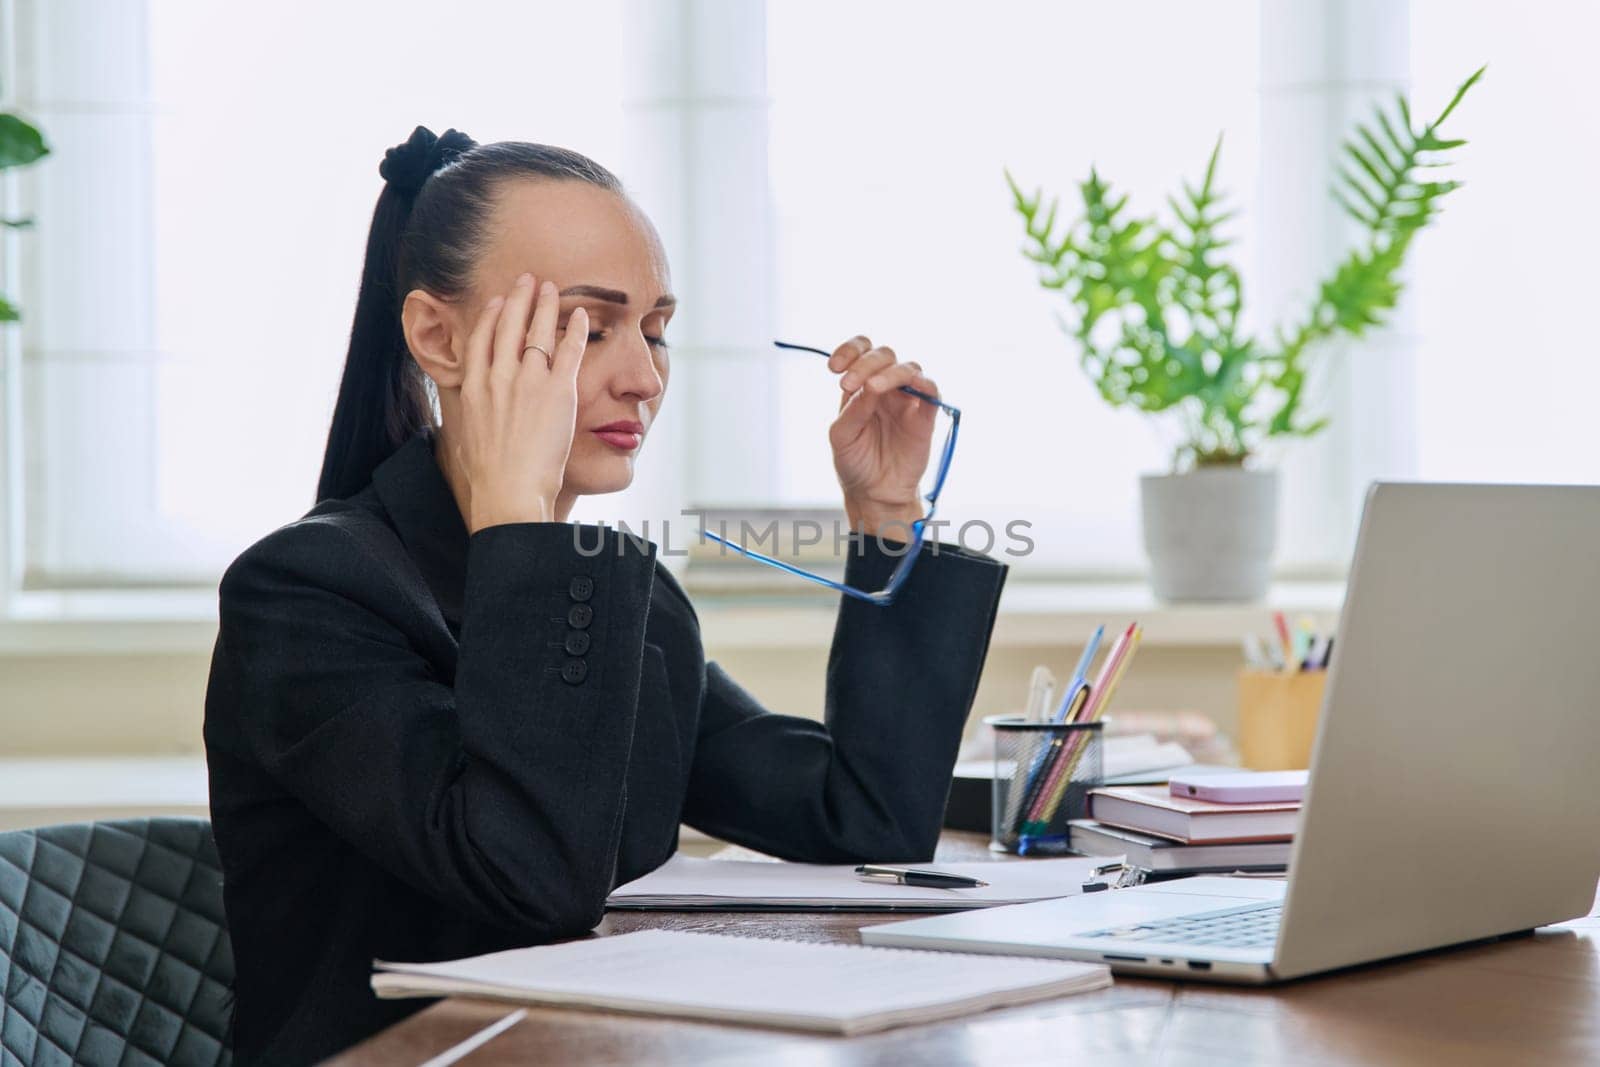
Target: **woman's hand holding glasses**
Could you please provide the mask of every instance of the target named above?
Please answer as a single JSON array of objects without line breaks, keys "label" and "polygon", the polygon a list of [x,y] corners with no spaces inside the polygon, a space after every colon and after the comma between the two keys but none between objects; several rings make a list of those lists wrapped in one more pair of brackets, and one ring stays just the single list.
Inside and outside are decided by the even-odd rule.
[{"label": "woman's hand holding glasses", "polygon": [[900,390],[906,385],[937,398],[937,387],[916,362],[898,362],[891,347],[874,347],[868,338],[858,335],[839,346],[828,359],[829,369],[840,375],[842,393],[840,410],[828,433],[850,528],[887,539],[910,541],[912,523],[924,515],[919,485],[928,466],[938,407]]},{"label": "woman's hand holding glasses", "polygon": [[538,283],[531,274],[523,274],[507,295],[494,298],[484,307],[468,340],[460,396],[463,421],[457,440],[457,460],[470,485],[469,533],[501,523],[555,521],[555,508],[575,430],[577,403],[577,375],[588,339],[588,314],[582,307],[572,311],[565,334],[557,341],[559,294],[553,282]]}]

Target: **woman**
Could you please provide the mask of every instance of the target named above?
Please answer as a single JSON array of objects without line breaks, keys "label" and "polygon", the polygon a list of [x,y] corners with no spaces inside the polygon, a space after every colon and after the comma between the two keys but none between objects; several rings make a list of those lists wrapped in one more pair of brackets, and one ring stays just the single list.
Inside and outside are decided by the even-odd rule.
[{"label": "woman", "polygon": [[[375,1000],[367,984],[373,959],[440,960],[582,935],[599,922],[608,891],[657,867],[675,852],[679,823],[788,859],[823,862],[927,860],[936,843],[956,749],[978,680],[1007,566],[951,545],[928,543],[891,607],[843,598],[829,658],[825,723],[770,713],[703,654],[695,611],[650,544],[606,528],[566,522],[578,496],[624,489],[664,396],[670,370],[664,331],[674,312],[665,255],[651,225],[607,170],[571,151],[523,143],[477,144],[453,130],[438,138],[422,128],[386,155],[348,354],[314,509],[246,550],[225,573],[205,722],[213,817],[237,969],[235,1043],[238,1060],[287,1064],[320,1059],[423,1005]],[[881,587],[906,547],[891,534],[918,516],[917,484],[928,462],[933,409],[895,387],[937,388],[917,367],[859,337],[840,345],[827,364],[841,378],[841,410],[829,433],[853,538],[846,576],[856,587]]]}]

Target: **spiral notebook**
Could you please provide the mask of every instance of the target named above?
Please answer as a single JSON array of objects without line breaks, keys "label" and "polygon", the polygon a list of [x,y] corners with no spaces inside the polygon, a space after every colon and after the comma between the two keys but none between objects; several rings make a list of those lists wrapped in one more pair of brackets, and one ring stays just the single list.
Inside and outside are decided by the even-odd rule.
[{"label": "spiral notebook", "polygon": [[377,962],[371,985],[381,998],[464,996],[537,1004],[844,1034],[864,1033],[1103,988],[1113,981],[1106,966],[1069,961],[785,941],[666,930],[651,930],[553,945],[511,950],[457,961],[413,964]]}]

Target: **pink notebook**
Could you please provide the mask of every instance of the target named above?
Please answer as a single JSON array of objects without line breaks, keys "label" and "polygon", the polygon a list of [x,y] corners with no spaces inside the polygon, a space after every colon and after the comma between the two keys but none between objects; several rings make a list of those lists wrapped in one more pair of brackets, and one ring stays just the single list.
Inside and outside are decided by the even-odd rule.
[{"label": "pink notebook", "polygon": [[1308,772],[1304,770],[1285,771],[1251,771],[1203,776],[1190,776],[1181,772],[1171,777],[1168,790],[1172,796],[1206,800],[1224,804],[1302,802],[1308,780]]}]

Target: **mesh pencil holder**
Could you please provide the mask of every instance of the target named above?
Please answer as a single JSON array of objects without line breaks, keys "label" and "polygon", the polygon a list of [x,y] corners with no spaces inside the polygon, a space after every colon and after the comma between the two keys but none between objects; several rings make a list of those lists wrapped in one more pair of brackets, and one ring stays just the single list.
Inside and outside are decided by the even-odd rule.
[{"label": "mesh pencil holder", "polygon": [[1068,821],[1086,817],[1087,793],[1103,783],[1103,722],[1063,723],[1030,721],[1015,716],[989,716],[983,721],[994,730],[995,756],[991,804],[991,850],[1033,855],[1067,852]]}]

